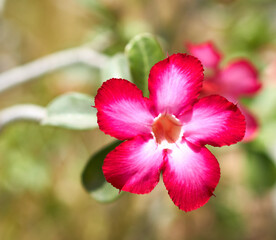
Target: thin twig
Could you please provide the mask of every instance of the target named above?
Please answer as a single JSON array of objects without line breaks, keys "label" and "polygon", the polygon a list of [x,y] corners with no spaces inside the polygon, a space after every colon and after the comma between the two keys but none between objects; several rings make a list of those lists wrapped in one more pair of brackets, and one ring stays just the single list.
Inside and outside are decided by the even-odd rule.
[{"label": "thin twig", "polygon": [[6,90],[22,83],[27,82],[35,78],[58,69],[74,64],[79,63],[83,63],[93,67],[101,68],[107,60],[107,56],[99,53],[86,46],[80,47],[55,53],[39,59],[32,62],[19,67],[12,69],[0,74],[0,93]]},{"label": "thin twig", "polygon": [[40,122],[45,118],[46,114],[46,109],[42,107],[36,105],[30,104],[23,104],[19,105],[16,105],[5,109],[1,111],[0,112],[0,130],[6,125],[13,122],[22,120],[26,120],[31,121]]}]

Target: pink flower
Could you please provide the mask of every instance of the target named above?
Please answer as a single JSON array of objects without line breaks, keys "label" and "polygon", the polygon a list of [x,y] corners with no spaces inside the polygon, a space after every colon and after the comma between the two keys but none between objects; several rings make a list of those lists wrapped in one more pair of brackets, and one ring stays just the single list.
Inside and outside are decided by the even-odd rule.
[{"label": "pink flower", "polygon": [[203,74],[203,68],[200,62],[195,57],[183,54],[175,54],[159,62],[152,67],[149,77],[149,98],[145,98],[140,90],[133,84],[126,80],[120,79],[111,79],[102,84],[95,98],[99,128],[105,133],[120,140],[126,140],[108,154],[104,161],[103,172],[107,181],[120,190],[141,194],[150,193],[159,181],[160,173],[163,172],[163,181],[173,202],[182,210],[189,211],[203,206],[213,194],[220,178],[220,169],[217,160],[204,145],[220,146],[233,144],[243,139],[245,128],[245,122],[243,116],[238,108],[221,96],[215,95],[197,99],[202,88]]},{"label": "pink flower", "polygon": [[[189,52],[200,60],[207,71],[209,71],[209,76],[206,77],[203,85],[203,91],[204,95],[214,94],[218,94],[223,96],[236,105],[241,97],[251,97],[259,91],[261,87],[261,84],[258,79],[258,73],[254,66],[248,61],[244,59],[238,59],[231,62],[224,68],[220,68],[219,66],[222,56],[211,42],[207,42],[197,45],[191,44],[187,44],[188,50]],[[240,104],[238,105],[246,119],[246,132],[243,141],[248,141],[252,140],[256,137],[258,130],[258,125],[257,121],[250,111]]]}]

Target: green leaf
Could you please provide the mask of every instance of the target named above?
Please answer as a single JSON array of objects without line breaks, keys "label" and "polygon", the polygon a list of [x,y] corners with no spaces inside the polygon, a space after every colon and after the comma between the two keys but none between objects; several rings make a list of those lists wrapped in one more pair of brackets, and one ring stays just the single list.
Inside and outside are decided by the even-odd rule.
[{"label": "green leaf", "polygon": [[131,72],[132,74],[134,83],[142,90],[146,97],[149,95],[148,88],[148,78],[151,67],[156,63],[164,58],[165,56],[161,47],[159,43],[154,36],[148,33],[144,33],[136,36],[128,43],[125,49],[125,52],[129,60]]},{"label": "green leaf", "polygon": [[260,130],[257,137],[254,141],[255,145],[253,148],[253,149],[257,147],[261,150],[264,151],[266,151],[272,158],[276,160],[276,150],[275,152],[276,146],[276,141],[275,137],[276,127],[276,122],[270,121],[266,121],[265,123],[261,125]]},{"label": "green leaf", "polygon": [[262,122],[266,123],[269,121],[275,121],[276,117],[276,111],[275,113],[276,105],[276,96],[275,91],[276,91],[275,87],[268,87],[270,88],[265,88],[256,96],[254,98],[251,105],[251,108],[255,110],[259,117]]},{"label": "green leaf", "polygon": [[132,80],[129,66],[128,60],[124,54],[117,54],[112,57],[108,59],[107,63],[105,65],[101,70],[101,74],[102,82],[103,82],[111,78],[121,78],[126,79],[130,81]]},{"label": "green leaf", "polygon": [[82,174],[82,183],[84,187],[90,194],[97,201],[105,203],[114,201],[115,200],[120,196],[123,194],[118,192],[120,191],[119,190],[115,188],[109,183],[106,181],[102,171],[102,168],[103,162],[107,154],[111,151],[121,143],[121,141],[117,141],[112,143],[92,156],[91,157],[88,162]]},{"label": "green leaf", "polygon": [[49,125],[78,130],[82,130],[91,129],[97,127],[96,109],[90,106],[94,103],[93,97],[84,94],[78,93],[69,93],[58,97],[50,103],[47,107],[47,114],[45,118],[42,122],[43,125]]},{"label": "green leaf", "polygon": [[247,155],[246,170],[247,181],[252,190],[258,194],[261,194],[268,190],[273,189],[272,188],[276,182],[276,166],[275,164],[269,155],[265,152],[260,150],[256,150],[256,146],[248,145],[252,147],[247,147],[248,151],[247,150],[248,157]]}]

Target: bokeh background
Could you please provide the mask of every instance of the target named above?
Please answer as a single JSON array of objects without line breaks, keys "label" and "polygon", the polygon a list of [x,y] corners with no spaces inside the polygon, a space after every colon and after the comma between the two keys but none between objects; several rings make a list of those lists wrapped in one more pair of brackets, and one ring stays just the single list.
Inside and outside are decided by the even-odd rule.
[{"label": "bokeh background", "polygon": [[[245,99],[244,102],[257,117],[260,123],[260,131],[258,137],[252,142],[218,149],[212,148],[220,163],[222,176],[213,198],[203,208],[187,213],[182,212],[171,202],[161,180],[158,186],[152,193],[145,195],[125,194],[115,202],[107,204],[98,203],[86,192],[81,183],[81,174],[90,156],[112,141],[111,137],[105,135],[98,129],[90,131],[76,131],[40,125],[36,123],[24,121],[15,122],[2,129],[0,135],[0,239],[45,240],[95,240],[142,240],[222,239],[271,240],[276,239],[276,191],[275,187],[276,169],[276,13],[276,2],[272,0],[170,0],[128,0],[0,0],[0,73],[52,53],[89,43],[94,50],[110,55],[124,51],[125,46],[132,37],[143,32],[151,32],[157,36],[167,54],[186,51],[184,43],[188,41],[198,43],[211,39],[224,54],[224,62],[238,56],[247,57],[258,68],[263,87],[259,94],[253,99]],[[61,94],[72,91],[77,91],[94,96],[101,83],[99,71],[95,68],[77,64],[50,73],[8,90],[0,94],[0,105],[1,109],[21,103],[31,103],[45,106],[53,99]]]}]

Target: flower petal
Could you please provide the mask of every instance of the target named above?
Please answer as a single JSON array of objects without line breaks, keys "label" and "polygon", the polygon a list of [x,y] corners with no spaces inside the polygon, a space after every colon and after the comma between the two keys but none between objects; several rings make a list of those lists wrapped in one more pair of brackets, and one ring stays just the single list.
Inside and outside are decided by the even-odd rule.
[{"label": "flower petal", "polygon": [[203,68],[200,62],[195,57],[184,54],[175,54],[159,62],[153,66],[150,72],[149,79],[149,84],[150,98],[156,106],[156,110],[160,113],[166,113],[173,114],[176,116],[185,109],[189,109],[196,99],[197,98],[202,87],[203,75]]},{"label": "flower petal", "polygon": [[212,42],[204,42],[206,43],[196,44],[187,43],[187,48],[190,54],[198,58],[202,63],[204,67],[209,68],[217,68],[218,65],[221,59],[221,55]]},{"label": "flower petal", "polygon": [[219,73],[217,77],[217,81],[221,86],[226,95],[232,95],[238,97],[242,95],[249,96],[257,92],[261,88],[261,84],[258,78],[258,73],[256,69],[249,61],[245,60],[238,60],[231,63],[225,68],[221,71]]},{"label": "flower petal", "polygon": [[160,172],[163,164],[163,151],[161,148],[157,148],[157,145],[153,139],[143,139],[142,137],[138,137],[131,140],[126,141],[122,143],[111,152],[107,156],[104,161],[103,168],[103,172],[106,179],[109,182],[115,187],[121,190],[126,191],[133,193],[143,194],[149,192],[156,186],[159,181]]},{"label": "flower petal", "polygon": [[239,107],[242,113],[245,117],[246,125],[246,130],[245,135],[243,139],[243,141],[250,141],[254,139],[257,135],[259,128],[258,123],[256,119],[252,113],[247,109],[243,106],[239,105]]},{"label": "flower petal", "polygon": [[213,194],[213,192],[219,181],[220,177],[220,170],[219,165],[216,159],[208,149],[204,147],[200,148],[192,148],[185,143],[184,143],[179,146],[175,147],[172,152],[167,154],[167,161],[164,166],[163,175],[163,181],[173,202],[182,210],[189,211],[196,209],[204,205],[210,198]]},{"label": "flower petal", "polygon": [[136,136],[142,134],[150,133],[154,117],[151,113],[148,99],[144,98],[141,91],[133,84],[126,80],[120,79],[112,79],[105,81],[95,97],[95,106],[99,112],[97,113],[99,128],[105,133],[122,140],[128,139]]},{"label": "flower petal", "polygon": [[216,95],[211,95],[213,96],[208,96],[201,99],[194,105],[193,110],[188,113],[186,113],[179,118],[183,124],[184,138],[188,141],[198,145],[202,145],[209,144],[213,146],[217,146],[230,145],[242,140],[244,136],[245,130],[245,121],[244,117],[241,113],[237,106],[227,100],[223,97]]}]

